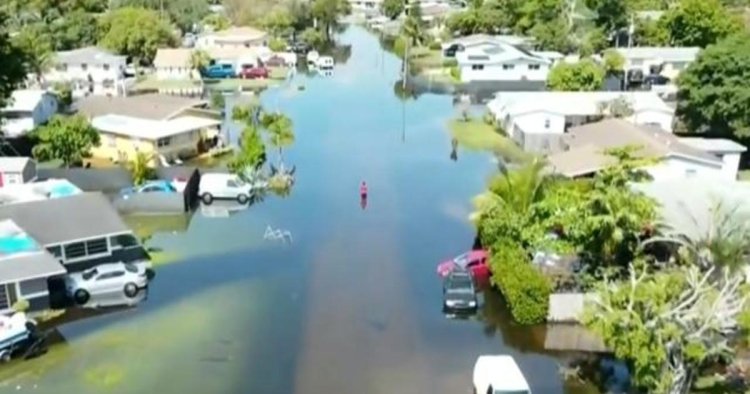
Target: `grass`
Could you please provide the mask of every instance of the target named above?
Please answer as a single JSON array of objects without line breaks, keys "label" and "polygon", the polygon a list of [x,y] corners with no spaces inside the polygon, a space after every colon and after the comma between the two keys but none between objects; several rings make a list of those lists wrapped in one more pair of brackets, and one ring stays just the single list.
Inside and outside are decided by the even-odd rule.
[{"label": "grass", "polygon": [[415,66],[419,68],[444,68],[444,60],[440,50],[434,50],[423,47],[419,47],[411,49],[410,62]]},{"label": "grass", "polygon": [[179,261],[181,257],[178,253],[160,250],[158,251],[153,251],[149,252],[151,259],[151,263],[153,267],[155,267]]},{"label": "grass", "polygon": [[[235,78],[229,79],[208,80],[203,84],[221,90],[231,90],[239,88],[265,88],[285,79],[288,72],[288,68],[282,67],[269,68],[269,78],[265,79],[239,79]],[[160,80],[155,77],[157,76],[153,74],[136,83],[135,90],[182,89],[201,88],[201,81],[196,79],[194,80],[187,79],[181,80]]]},{"label": "grass", "polygon": [[491,151],[500,155],[512,162],[523,162],[528,160],[531,156],[511,140],[500,133],[491,125],[480,119],[469,119],[467,122],[462,119],[454,119],[449,122],[448,127],[453,137],[457,140],[459,145],[469,150],[482,151]]}]

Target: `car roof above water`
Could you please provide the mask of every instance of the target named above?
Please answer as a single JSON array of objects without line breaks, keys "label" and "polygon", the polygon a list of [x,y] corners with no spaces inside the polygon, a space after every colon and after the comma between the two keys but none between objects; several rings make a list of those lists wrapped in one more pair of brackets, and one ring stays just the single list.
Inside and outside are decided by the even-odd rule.
[{"label": "car roof above water", "polygon": [[474,367],[474,380],[475,384],[479,382],[485,383],[493,387],[493,391],[530,391],[529,386],[521,370],[511,355],[483,355],[478,357]]}]

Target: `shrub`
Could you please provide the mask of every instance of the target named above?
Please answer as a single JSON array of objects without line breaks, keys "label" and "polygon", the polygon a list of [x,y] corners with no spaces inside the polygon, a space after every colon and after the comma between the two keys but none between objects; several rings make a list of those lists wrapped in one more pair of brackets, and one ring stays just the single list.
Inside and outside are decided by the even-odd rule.
[{"label": "shrub", "polygon": [[490,263],[493,274],[492,283],[499,287],[509,306],[512,316],[519,324],[532,324],[543,322],[547,316],[551,286],[548,279],[536,268],[531,264],[528,255],[521,246],[507,241],[499,241],[492,249],[492,256]]},{"label": "shrub", "polygon": [[442,46],[440,42],[436,41],[432,41],[428,46],[429,49],[432,50],[441,50],[442,48]]},{"label": "shrub", "polygon": [[443,67],[447,67],[449,68],[453,67],[457,67],[457,60],[455,59],[445,59],[443,62]]},{"label": "shrub", "polygon": [[287,46],[287,44],[285,40],[277,38],[272,38],[268,44],[269,48],[270,49],[275,52],[282,52],[286,50]]},{"label": "shrub", "polygon": [[451,77],[455,79],[456,81],[460,81],[461,80],[461,76],[460,69],[456,66],[452,66],[450,69],[450,73]]}]

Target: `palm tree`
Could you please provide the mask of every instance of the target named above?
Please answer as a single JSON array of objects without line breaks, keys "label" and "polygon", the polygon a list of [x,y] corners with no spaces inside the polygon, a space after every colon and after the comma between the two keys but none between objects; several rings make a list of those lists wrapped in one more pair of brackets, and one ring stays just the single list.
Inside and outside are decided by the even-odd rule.
[{"label": "palm tree", "polygon": [[138,152],[133,160],[128,165],[134,185],[138,186],[143,184],[147,181],[154,178],[155,174],[154,169],[150,165],[154,155],[148,155],[142,152]]},{"label": "palm tree", "polygon": [[474,199],[475,211],[471,216],[472,220],[478,219],[481,214],[493,209],[506,209],[523,214],[529,211],[533,204],[543,198],[545,188],[550,180],[544,172],[545,164],[539,160],[534,160],[517,169],[504,171],[491,180],[488,191],[479,195]]},{"label": "palm tree", "polygon": [[276,112],[274,113],[268,113],[263,115],[261,122],[264,128],[267,132],[269,136],[269,142],[271,145],[279,150],[279,161],[282,168],[283,168],[283,156],[282,152],[283,148],[287,147],[294,143],[295,137],[293,130],[293,124],[290,118],[280,112]]},{"label": "palm tree", "polygon": [[[208,53],[202,50],[195,50],[190,54],[189,63],[189,67],[193,70],[197,71],[200,75],[200,71],[206,67],[210,64],[211,59]],[[191,78],[192,80],[193,74],[191,70]]]}]

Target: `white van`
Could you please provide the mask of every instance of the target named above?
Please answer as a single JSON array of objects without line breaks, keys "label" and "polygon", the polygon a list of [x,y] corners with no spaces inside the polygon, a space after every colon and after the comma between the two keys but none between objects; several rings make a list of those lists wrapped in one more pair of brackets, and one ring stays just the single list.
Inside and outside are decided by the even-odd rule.
[{"label": "white van", "polygon": [[235,175],[223,173],[208,173],[201,176],[198,195],[205,204],[211,204],[214,199],[236,199],[240,204],[244,204],[248,202],[253,191],[253,186],[245,182]]}]

